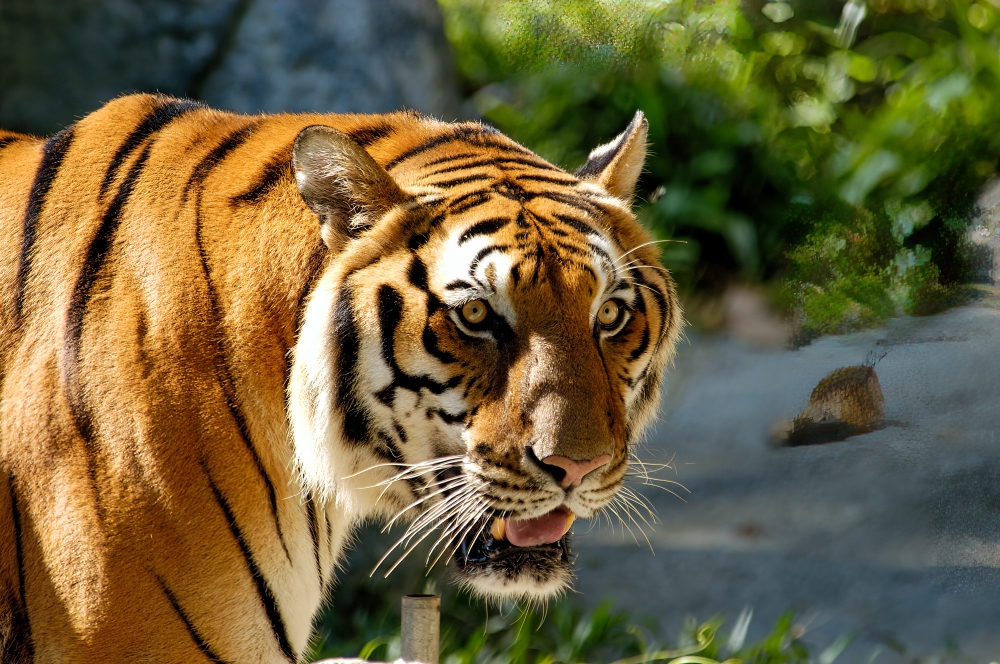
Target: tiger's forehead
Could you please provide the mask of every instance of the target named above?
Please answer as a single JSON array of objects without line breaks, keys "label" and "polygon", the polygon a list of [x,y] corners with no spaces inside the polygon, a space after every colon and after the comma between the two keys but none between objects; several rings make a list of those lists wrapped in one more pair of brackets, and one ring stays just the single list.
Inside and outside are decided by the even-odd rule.
[{"label": "tiger's forehead", "polygon": [[564,300],[602,300],[601,296],[626,288],[615,265],[624,251],[615,233],[615,217],[633,218],[628,205],[587,180],[583,180],[550,163],[491,128],[475,123],[445,130],[439,137],[426,137],[412,148],[396,154],[385,164],[392,177],[421,204],[435,210],[422,254],[433,253],[433,260],[426,260],[430,287],[451,307],[472,299],[487,299],[501,315],[516,318],[516,300],[550,294]]},{"label": "tiger's forehead", "polygon": [[524,171],[508,172],[492,167],[492,173],[479,172],[442,193],[442,215],[427,250],[435,252],[429,283],[447,305],[457,306],[471,299],[487,299],[497,311],[512,323],[518,318],[518,303],[547,301],[549,306],[561,304],[589,310],[612,292],[625,286],[616,276],[621,250],[604,224],[603,213],[589,201],[589,185],[566,173],[550,178],[559,182],[520,178]]}]

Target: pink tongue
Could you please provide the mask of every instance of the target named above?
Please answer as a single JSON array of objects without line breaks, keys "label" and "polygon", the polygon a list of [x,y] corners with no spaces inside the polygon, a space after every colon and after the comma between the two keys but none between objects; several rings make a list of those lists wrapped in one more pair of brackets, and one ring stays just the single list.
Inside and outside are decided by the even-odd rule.
[{"label": "pink tongue", "polygon": [[529,520],[509,520],[506,526],[506,537],[511,544],[521,547],[553,543],[559,540],[568,530],[568,517],[569,513],[565,508],[560,507],[544,515]]}]

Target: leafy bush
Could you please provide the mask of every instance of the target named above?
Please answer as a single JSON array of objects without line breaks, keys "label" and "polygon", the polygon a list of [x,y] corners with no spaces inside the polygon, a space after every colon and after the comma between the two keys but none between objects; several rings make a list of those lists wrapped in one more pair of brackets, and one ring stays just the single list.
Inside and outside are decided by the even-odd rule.
[{"label": "leafy bush", "polygon": [[[638,107],[650,121],[651,156],[641,184],[640,214],[659,237],[679,240],[665,245],[664,259],[687,289],[716,289],[735,278],[780,281],[785,301],[809,335],[875,324],[896,311],[933,311],[919,301],[947,302],[958,284],[976,276],[967,258],[966,225],[977,191],[995,172],[1000,145],[1000,2],[957,0],[878,0],[873,2],[820,0],[750,1],[530,0],[519,2],[440,0],[447,29],[476,112],[545,156],[570,168],[582,163],[589,149],[620,132]],[[831,258],[837,269],[824,269]]]}]

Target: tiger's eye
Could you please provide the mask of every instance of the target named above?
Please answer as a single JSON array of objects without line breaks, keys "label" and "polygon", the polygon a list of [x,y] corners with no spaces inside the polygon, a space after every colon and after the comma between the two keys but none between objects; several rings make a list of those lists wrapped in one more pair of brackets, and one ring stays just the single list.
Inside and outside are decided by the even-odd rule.
[{"label": "tiger's eye", "polygon": [[597,318],[602,325],[609,326],[613,325],[619,320],[620,312],[620,306],[613,300],[609,300],[602,304],[598,312]]},{"label": "tiger's eye", "polygon": [[481,322],[486,318],[487,312],[486,304],[480,300],[471,300],[463,305],[461,312],[463,319],[470,324],[477,324]]}]

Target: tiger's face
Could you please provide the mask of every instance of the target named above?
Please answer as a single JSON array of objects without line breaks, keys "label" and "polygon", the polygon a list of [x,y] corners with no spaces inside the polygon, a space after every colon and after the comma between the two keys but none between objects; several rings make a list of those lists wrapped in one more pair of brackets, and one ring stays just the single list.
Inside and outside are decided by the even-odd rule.
[{"label": "tiger's face", "polygon": [[655,414],[662,372],[673,351],[681,322],[672,282],[629,207],[645,151],[646,123],[639,113],[630,127],[571,176],[483,125],[454,125],[380,164],[344,135],[327,127],[308,127],[295,142],[294,165],[302,198],[319,216],[331,256],[308,302],[294,356],[290,393],[296,459],[304,484],[360,518],[375,513],[409,524],[396,549],[402,557],[422,540],[432,543],[428,560],[451,559],[460,582],[489,596],[543,598],[563,592],[571,578],[568,532],[574,518],[590,518],[609,505],[624,484],[630,448]]}]

